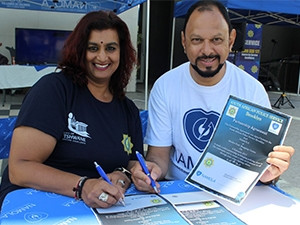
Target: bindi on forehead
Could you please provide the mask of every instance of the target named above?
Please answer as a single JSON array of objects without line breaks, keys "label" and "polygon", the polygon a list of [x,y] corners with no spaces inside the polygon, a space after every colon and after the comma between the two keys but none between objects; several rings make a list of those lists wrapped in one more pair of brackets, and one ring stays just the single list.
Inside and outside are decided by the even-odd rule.
[{"label": "bindi on forehead", "polygon": [[105,42],[101,41],[100,40],[100,44],[103,44]]}]

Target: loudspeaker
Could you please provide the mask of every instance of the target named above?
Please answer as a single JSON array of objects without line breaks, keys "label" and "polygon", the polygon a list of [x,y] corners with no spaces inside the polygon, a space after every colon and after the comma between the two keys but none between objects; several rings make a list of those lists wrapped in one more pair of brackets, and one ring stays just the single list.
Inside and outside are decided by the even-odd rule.
[{"label": "loudspeaker", "polygon": [[240,23],[232,23],[233,28],[236,30],[236,37],[235,42],[232,48],[232,51],[243,51],[244,49],[246,33],[246,23],[244,22]]}]

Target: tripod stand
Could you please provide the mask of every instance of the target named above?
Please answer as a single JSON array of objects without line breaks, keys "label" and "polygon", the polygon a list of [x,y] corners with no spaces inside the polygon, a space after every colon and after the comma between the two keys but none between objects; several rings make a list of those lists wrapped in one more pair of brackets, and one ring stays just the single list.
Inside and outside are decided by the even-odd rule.
[{"label": "tripod stand", "polygon": [[[282,93],[273,106],[274,107],[278,108],[279,110],[280,106],[281,104],[282,106],[287,103],[293,108],[295,108],[291,101],[290,101],[286,95],[285,91],[286,89],[286,85],[287,69],[287,64],[285,67],[284,82],[283,87],[283,91]],[[284,63],[287,63],[287,60],[285,59],[284,58],[281,62],[280,68]],[[281,68],[278,70],[280,71]]]}]

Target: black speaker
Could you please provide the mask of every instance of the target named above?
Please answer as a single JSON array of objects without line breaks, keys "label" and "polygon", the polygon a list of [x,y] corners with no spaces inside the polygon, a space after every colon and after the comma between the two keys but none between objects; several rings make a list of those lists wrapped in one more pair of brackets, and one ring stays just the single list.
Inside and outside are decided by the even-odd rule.
[{"label": "black speaker", "polygon": [[235,42],[232,48],[232,51],[243,51],[244,49],[246,33],[246,23],[244,22],[240,23],[232,23],[233,28],[236,30],[236,37]]}]

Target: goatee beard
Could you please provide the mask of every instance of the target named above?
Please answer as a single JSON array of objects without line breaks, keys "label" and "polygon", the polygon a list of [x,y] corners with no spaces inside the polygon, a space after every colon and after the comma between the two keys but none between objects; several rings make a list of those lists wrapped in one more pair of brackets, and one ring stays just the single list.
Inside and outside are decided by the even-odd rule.
[{"label": "goatee beard", "polygon": [[202,59],[217,58],[220,60],[220,56],[200,56],[202,57],[197,57],[195,61],[195,64],[193,64],[191,63],[192,68],[202,77],[206,78],[210,78],[216,75],[222,68],[224,64],[225,63],[220,63],[217,68],[216,70],[211,70],[211,68],[209,67],[207,67],[207,71],[203,71],[198,68],[197,65],[197,61]]}]

